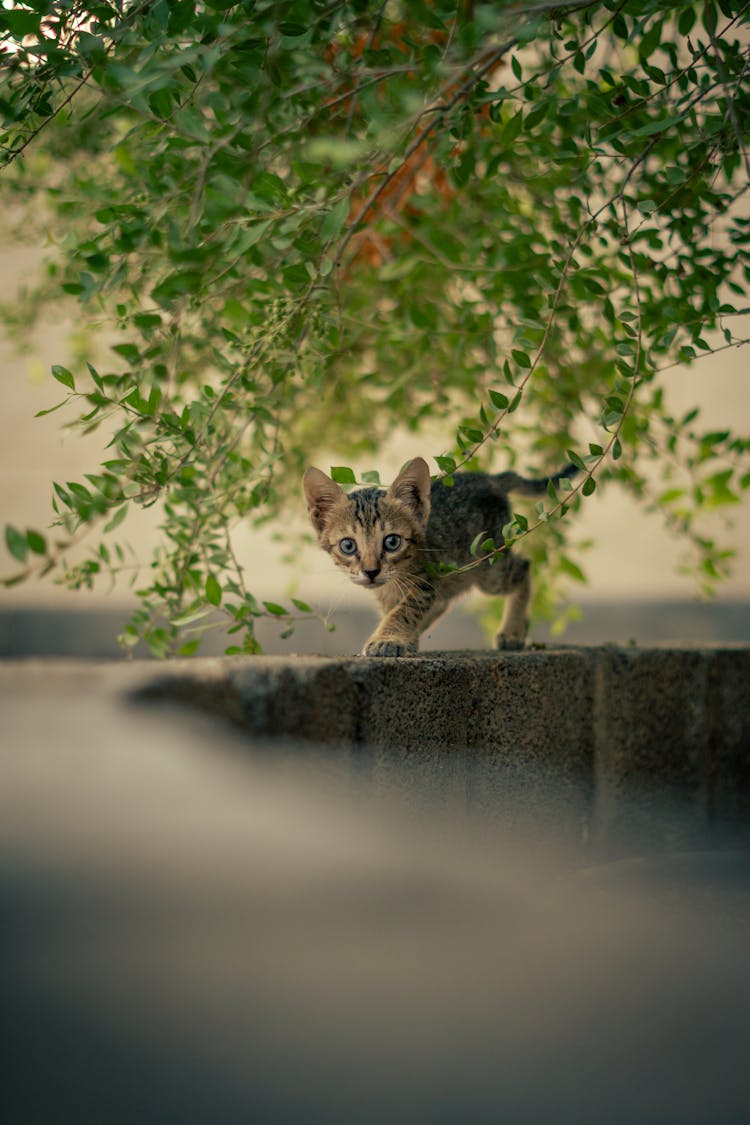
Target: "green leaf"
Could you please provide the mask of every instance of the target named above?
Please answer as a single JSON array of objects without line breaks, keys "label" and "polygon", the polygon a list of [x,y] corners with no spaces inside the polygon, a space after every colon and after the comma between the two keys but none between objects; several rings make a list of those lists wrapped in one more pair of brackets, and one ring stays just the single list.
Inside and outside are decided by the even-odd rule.
[{"label": "green leaf", "polygon": [[284,616],[288,616],[288,611],[282,606],[277,603],[268,601],[264,601],[263,606],[269,614],[280,617]]},{"label": "green leaf", "polygon": [[657,18],[641,37],[638,47],[639,58],[644,63],[658,48],[660,44],[663,28],[663,21]]},{"label": "green leaf", "polygon": [[712,507],[739,503],[739,497],[730,489],[729,484],[732,478],[734,470],[730,468],[717,473],[708,478],[705,483],[711,488],[711,494],[709,503]]},{"label": "green leaf", "polygon": [[613,31],[617,37],[626,41],[630,39],[630,30],[627,22],[623,15],[618,10],[613,21]]},{"label": "green leaf", "polygon": [[456,463],[453,457],[443,455],[441,456],[436,456],[435,461],[442,472],[450,474],[454,473],[456,470]]},{"label": "green leaf", "polygon": [[723,444],[730,436],[730,430],[709,431],[701,436],[701,446],[706,447],[711,447]]},{"label": "green leaf", "polygon": [[684,121],[684,114],[677,114],[653,120],[646,125],[637,129],[630,131],[627,135],[632,138],[640,138],[647,137],[661,133],[666,134]]},{"label": "green leaf", "polygon": [[489,392],[489,396],[492,403],[497,409],[502,410],[506,409],[509,405],[509,400],[506,395],[496,390],[490,389]]},{"label": "green leaf", "polygon": [[683,36],[687,36],[694,25],[696,16],[694,8],[689,4],[680,11],[678,22],[678,31]]},{"label": "green leaf", "polygon": [[109,533],[119,526],[124,520],[128,512],[129,505],[126,503],[118,508],[104,526],[104,532]]},{"label": "green leaf", "polygon": [[590,475],[583,483],[581,490],[583,496],[590,496],[596,490],[596,480]]},{"label": "green leaf", "polygon": [[44,555],[47,551],[47,546],[45,538],[39,533],[31,529],[27,529],[26,538],[29,549],[36,554]]},{"label": "green leaf", "polygon": [[344,168],[366,157],[371,150],[371,145],[368,141],[352,139],[336,136],[320,136],[311,140],[307,145],[305,151],[305,158],[311,162],[325,165],[329,163],[338,168]]},{"label": "green leaf", "polygon": [[487,533],[483,530],[478,533],[473,539],[469,549],[471,556],[476,558],[480,549],[480,545],[485,538]]},{"label": "green leaf", "polygon": [[194,623],[194,622],[205,618],[213,613],[213,608],[202,605],[198,607],[194,606],[190,609],[181,614],[170,619],[172,625],[178,626],[182,626]]},{"label": "green leaf", "polygon": [[260,221],[252,221],[249,225],[242,228],[240,230],[233,240],[231,245],[232,253],[243,255],[254,246],[260,242],[272,225],[270,220],[264,220]]},{"label": "green leaf", "polygon": [[0,28],[5,27],[14,39],[21,41],[24,37],[34,35],[39,32],[41,16],[38,12],[34,12],[23,10],[9,10],[5,8],[0,8]]},{"label": "green leaf", "polygon": [[69,400],[67,398],[54,406],[53,407],[41,410],[35,413],[34,417],[42,417],[50,414],[57,411],[62,407],[66,405]]},{"label": "green leaf", "polygon": [[337,483],[342,484],[356,484],[356,477],[352,469],[346,466],[333,466],[330,471],[331,479]]},{"label": "green leaf", "polygon": [[305,613],[313,613],[312,608],[305,602],[299,599],[295,598],[291,598],[292,603],[300,612]]},{"label": "green leaf", "polygon": [[150,108],[155,116],[161,119],[166,119],[170,116],[173,106],[172,97],[168,89],[161,89],[153,92],[149,97],[148,102]]},{"label": "green leaf", "polygon": [[205,587],[205,596],[207,601],[214,606],[219,606],[222,599],[222,590],[220,584],[213,575],[209,574],[206,578]]},{"label": "green leaf", "polygon": [[8,550],[12,556],[21,562],[25,561],[28,549],[27,537],[10,524],[5,525],[5,540]]},{"label": "green leaf", "polygon": [[73,391],[75,391],[75,387],[74,378],[71,372],[65,367],[58,365],[54,365],[51,369],[51,373],[56,380]]},{"label": "green leaf", "polygon": [[714,35],[718,24],[718,14],[714,0],[706,0],[703,6],[703,12],[702,21],[705,29],[709,35]]},{"label": "green leaf", "polygon": [[511,117],[504,127],[500,139],[500,144],[503,149],[510,148],[519,136],[523,129],[524,122],[523,111],[519,111],[512,117]]},{"label": "green leaf", "polygon": [[307,33],[308,27],[292,21],[281,21],[278,26],[282,35],[291,38],[298,38],[303,36]]},{"label": "green leaf", "polygon": [[577,582],[585,584],[587,580],[585,575],[581,568],[572,560],[567,556],[562,554],[558,556],[557,562],[560,571]]},{"label": "green leaf", "polygon": [[324,241],[328,241],[336,237],[343,227],[346,222],[351,209],[350,198],[346,196],[333,206],[333,207],[326,215],[321,226],[321,237]]},{"label": "green leaf", "polygon": [[533,365],[527,353],[519,349],[513,349],[511,353],[514,360],[520,367],[529,368]]},{"label": "green leaf", "polygon": [[202,288],[202,275],[197,270],[183,269],[169,274],[151,290],[151,298],[162,307],[167,308],[180,298],[193,294],[197,294]]},{"label": "green leaf", "polygon": [[686,490],[683,488],[673,488],[665,491],[658,496],[657,501],[660,505],[666,505],[670,504],[686,495]]},{"label": "green leaf", "polygon": [[566,450],[567,459],[579,469],[585,471],[586,467],[585,463],[578,453],[572,450]]}]

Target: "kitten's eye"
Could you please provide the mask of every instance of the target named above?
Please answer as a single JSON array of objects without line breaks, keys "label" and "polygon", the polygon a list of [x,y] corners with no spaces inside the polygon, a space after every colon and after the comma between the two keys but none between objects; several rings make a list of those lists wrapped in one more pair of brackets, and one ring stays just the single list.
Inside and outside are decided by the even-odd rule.
[{"label": "kitten's eye", "polygon": [[390,534],[384,538],[383,545],[385,550],[391,552],[398,550],[402,543],[402,537],[397,534]]},{"label": "kitten's eye", "polygon": [[355,554],[357,550],[357,545],[355,540],[351,538],[343,538],[338,545],[342,554],[351,556]]}]

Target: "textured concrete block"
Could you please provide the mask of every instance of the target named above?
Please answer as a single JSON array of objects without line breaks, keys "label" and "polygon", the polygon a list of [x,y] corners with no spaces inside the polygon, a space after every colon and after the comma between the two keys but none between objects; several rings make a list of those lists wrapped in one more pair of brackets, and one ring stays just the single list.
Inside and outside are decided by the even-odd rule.
[{"label": "textured concrete block", "polygon": [[612,841],[634,839],[677,845],[707,830],[708,752],[709,723],[707,709],[710,657],[700,650],[624,649],[600,649],[595,675],[596,789],[594,835]]},{"label": "textured concrete block", "polygon": [[314,741],[337,748],[352,745],[357,742],[357,710],[356,687],[348,670],[347,663],[319,658],[299,658],[293,661],[280,657],[263,659],[257,674],[254,663],[232,666],[228,677],[240,703],[246,729],[258,734]]},{"label": "textured concrete block", "polygon": [[747,646],[725,647],[609,648],[562,647],[516,653],[441,652],[400,659],[283,657],[184,662],[169,666],[150,683],[148,693],[186,700],[230,718],[252,736],[305,743],[320,752],[336,750],[351,771],[385,793],[401,792],[407,801],[533,826],[556,824],[565,836],[587,834],[618,846],[633,840],[677,847],[705,839],[717,827],[750,821],[750,650]]},{"label": "textured concrete block", "polygon": [[745,647],[737,646],[720,650],[712,654],[709,679],[709,694],[707,703],[709,730],[708,759],[708,802],[711,821],[716,831],[720,833],[722,825],[733,826],[743,821],[750,837],[750,651]]}]

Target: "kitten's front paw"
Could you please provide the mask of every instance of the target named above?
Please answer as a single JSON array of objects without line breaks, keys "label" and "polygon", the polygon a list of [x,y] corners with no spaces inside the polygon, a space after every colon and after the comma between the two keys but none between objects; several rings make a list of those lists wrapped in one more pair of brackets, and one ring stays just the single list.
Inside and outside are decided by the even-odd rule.
[{"label": "kitten's front paw", "polygon": [[362,651],[362,655],[370,657],[399,657],[412,654],[416,651],[416,645],[407,645],[400,642],[392,641],[371,641],[366,643]]},{"label": "kitten's front paw", "polygon": [[502,651],[515,651],[522,650],[525,646],[525,638],[511,635],[512,634],[498,634],[495,639],[495,649]]}]

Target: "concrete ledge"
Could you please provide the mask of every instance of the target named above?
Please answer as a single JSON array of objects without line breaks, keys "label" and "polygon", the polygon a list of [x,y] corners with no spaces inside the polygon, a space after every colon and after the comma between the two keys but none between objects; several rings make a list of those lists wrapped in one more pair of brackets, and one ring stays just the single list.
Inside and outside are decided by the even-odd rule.
[{"label": "concrete ledge", "polygon": [[[89,711],[108,700],[180,702],[223,717],[247,734],[255,746],[306,747],[305,754],[324,755],[340,770],[366,780],[371,790],[397,794],[422,805],[558,834],[569,840],[603,842],[616,848],[632,840],[671,848],[750,841],[750,645],[704,647],[561,647],[505,654],[484,651],[428,653],[407,659],[326,658],[309,656],[111,664],[46,661],[0,664],[0,688],[9,700],[20,691],[51,703],[62,694]],[[117,710],[126,737],[129,710]]]},{"label": "concrete ledge", "polygon": [[704,830],[736,828],[750,813],[750,645],[683,648],[568,647],[503,654],[482,651],[431,653],[404,659],[268,658],[174,664],[151,673],[142,697],[181,699],[224,715],[252,735],[311,743],[367,758],[382,780],[387,770],[407,766],[413,778],[420,770],[428,775],[432,798],[463,787],[475,806],[510,805],[522,791],[531,816],[554,805],[566,822],[598,837],[641,832],[667,797],[676,809],[667,829],[676,845]]}]

